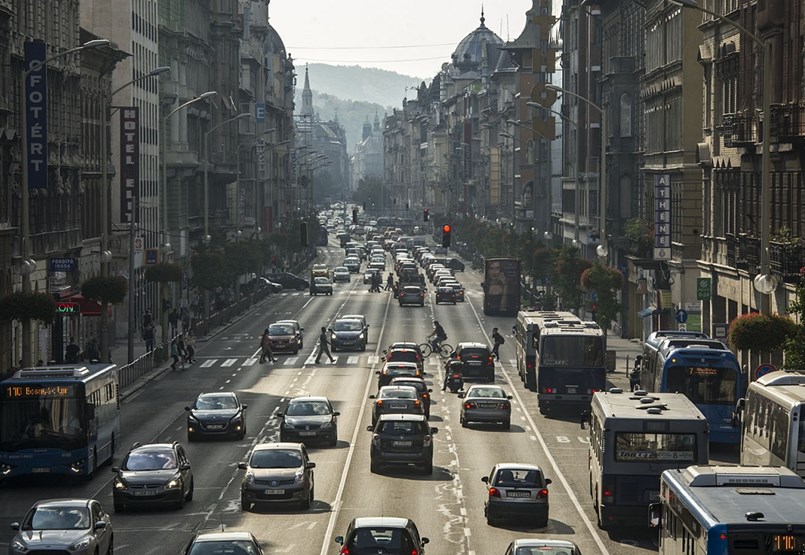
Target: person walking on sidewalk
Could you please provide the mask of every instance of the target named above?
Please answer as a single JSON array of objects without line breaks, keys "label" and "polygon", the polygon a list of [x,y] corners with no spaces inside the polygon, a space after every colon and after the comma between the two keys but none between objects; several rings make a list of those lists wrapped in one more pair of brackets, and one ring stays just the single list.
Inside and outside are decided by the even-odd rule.
[{"label": "person walking on sidewalk", "polygon": [[323,353],[327,355],[331,363],[334,362],[334,358],[332,356],[328,347],[330,343],[327,338],[327,331],[325,327],[321,327],[321,330],[319,338],[319,345],[317,355],[315,362],[318,364]]},{"label": "person walking on sidewalk", "polygon": [[261,349],[261,353],[259,362],[263,364],[267,358],[271,362],[275,362],[278,360],[274,356],[271,348],[269,332],[268,328],[266,328],[263,333],[260,344]]},{"label": "person walking on sidewalk", "polygon": [[170,327],[170,331],[171,337],[175,337],[178,332],[179,314],[175,308],[169,313],[168,318]]},{"label": "person walking on sidewalk", "polygon": [[[172,370],[176,370],[177,364],[179,364],[181,359],[180,358],[180,352],[177,340],[177,338],[172,338],[170,346],[170,356],[174,359],[170,366]],[[182,366],[183,368],[183,361]]]},{"label": "person walking on sidewalk", "polygon": [[499,333],[497,326],[492,331],[492,337],[494,345],[493,346],[492,352],[495,356],[496,360],[500,360],[499,350],[500,346],[504,344],[505,340],[503,336]]},{"label": "person walking on sidewalk", "polygon": [[98,345],[96,340],[93,336],[88,342],[85,348],[85,352],[86,356],[88,362],[96,362],[100,361],[101,357]]},{"label": "person walking on sidewalk", "polygon": [[66,363],[71,364],[76,364],[79,362],[80,354],[80,348],[73,338],[71,337],[67,346],[66,346],[64,359]]},{"label": "person walking on sidewalk", "polygon": [[195,362],[194,356],[195,352],[195,340],[191,330],[188,330],[185,336],[184,341],[186,354],[185,357],[185,362],[191,364]]},{"label": "person walking on sidewalk", "polygon": [[146,348],[146,352],[151,352],[154,350],[155,334],[154,325],[149,323],[148,325],[143,327],[142,336],[145,343]]}]

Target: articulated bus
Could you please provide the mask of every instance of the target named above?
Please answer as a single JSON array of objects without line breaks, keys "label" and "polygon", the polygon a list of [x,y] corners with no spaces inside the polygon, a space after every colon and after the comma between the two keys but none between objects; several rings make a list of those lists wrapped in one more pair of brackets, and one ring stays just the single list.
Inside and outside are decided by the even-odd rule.
[{"label": "articulated bus", "polygon": [[572,405],[589,406],[593,393],[604,390],[606,386],[603,333],[596,322],[584,322],[570,312],[536,311],[519,311],[517,318],[517,325],[512,328],[517,343],[516,354],[518,373],[527,388],[538,393],[539,412],[546,415],[553,407]]},{"label": "articulated bus", "polygon": [[677,332],[664,335],[651,335],[644,345],[639,381],[640,387],[650,392],[683,392],[706,416],[710,425],[710,441],[718,443],[738,444],[741,432],[734,423],[733,412],[737,399],[741,397],[745,388],[744,381],[737,358],[723,343],[694,333],[682,335]]},{"label": "articulated bus", "polygon": [[600,528],[607,529],[615,525],[635,526],[643,525],[648,506],[659,499],[660,474],[665,470],[709,463],[708,423],[705,417],[686,396],[675,393],[624,392],[621,388],[613,388],[608,391],[593,394],[590,413],[582,418],[582,428],[589,424],[590,431],[589,462],[589,475],[590,492]]},{"label": "articulated bus", "polygon": [[120,437],[120,412],[118,370],[116,365],[104,363],[39,367],[22,369],[0,383],[0,479],[4,479],[36,474],[56,474],[74,477],[90,477],[99,465],[111,460]]},{"label": "articulated bus", "polygon": [[659,555],[697,554],[708,555],[802,555],[805,551],[805,482],[793,472],[783,467],[753,466],[691,466],[685,469],[666,470],[662,474],[660,484],[660,501],[649,507],[649,526],[660,529],[659,540]]},{"label": "articulated bus", "polygon": [[794,372],[776,371],[761,377],[750,384],[747,390],[746,397],[738,402],[736,414],[741,431],[741,464],[785,466],[805,479],[805,375]]}]

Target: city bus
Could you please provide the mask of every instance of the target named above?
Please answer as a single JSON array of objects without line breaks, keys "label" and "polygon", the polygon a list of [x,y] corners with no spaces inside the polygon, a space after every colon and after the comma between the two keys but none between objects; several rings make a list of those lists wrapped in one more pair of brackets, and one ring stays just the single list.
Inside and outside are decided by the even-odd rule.
[{"label": "city bus", "polygon": [[666,393],[625,392],[619,388],[613,388],[606,392],[598,392],[593,395],[590,412],[582,418],[582,428],[589,426],[590,432],[589,454],[589,473],[590,494],[596,511],[599,528],[607,529],[617,525],[631,526],[643,525],[648,506],[659,499],[659,479],[664,470],[709,463],[708,423],[705,417],[693,403],[682,394]]},{"label": "city bus", "polygon": [[329,238],[329,233],[328,228],[324,225],[320,225],[317,238],[317,246],[328,246]]},{"label": "city bus", "polygon": [[761,377],[751,383],[744,399],[739,400],[736,412],[737,422],[741,430],[741,464],[758,465],[785,466],[805,479],[805,375],[794,372],[775,371]]},{"label": "city bus", "polygon": [[659,529],[659,555],[693,554],[720,555],[802,555],[805,551],[805,482],[793,472],[783,467],[753,466],[691,466],[685,469],[673,469],[662,472],[660,484],[660,501],[649,507],[649,526]]},{"label": "city bus", "polygon": [[683,392],[706,416],[710,425],[710,441],[718,443],[737,444],[740,439],[740,431],[733,421],[733,409],[745,390],[744,381],[737,358],[722,342],[708,338],[669,336],[655,342],[646,342],[642,356],[639,380],[639,387],[650,392]]},{"label": "city bus", "polygon": [[521,293],[521,260],[514,258],[491,258],[485,260],[485,273],[482,285],[484,293],[483,308],[484,314],[500,316],[515,316],[520,309]]},{"label": "city bus", "polygon": [[603,333],[597,323],[589,321],[585,322],[570,312],[538,311],[519,311],[513,332],[516,342],[516,357],[518,373],[527,388],[538,393],[539,413],[546,414],[555,407],[573,405],[589,406],[593,393],[606,389],[606,376]]},{"label": "city bus", "polygon": [[36,474],[51,474],[75,477],[90,477],[98,466],[111,460],[120,437],[120,410],[118,368],[114,364],[98,363],[24,368],[0,383],[0,480]]}]

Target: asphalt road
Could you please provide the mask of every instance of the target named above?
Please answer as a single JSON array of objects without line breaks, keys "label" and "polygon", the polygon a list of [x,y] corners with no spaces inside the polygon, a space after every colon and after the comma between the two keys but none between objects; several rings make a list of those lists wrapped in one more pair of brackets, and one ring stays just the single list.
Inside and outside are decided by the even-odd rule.
[{"label": "asphalt road", "polygon": [[[492,326],[511,331],[512,319],[483,317],[479,274],[470,270],[458,277],[467,289],[467,303],[433,306],[433,288],[425,307],[399,307],[390,293],[369,293],[357,275],[350,284],[335,284],[335,295],[310,297],[307,293],[291,292],[271,296],[214,338],[198,345],[197,363],[182,371],[166,371],[124,400],[122,412],[123,445],[180,440],[187,448],[195,479],[195,498],[181,510],[139,511],[113,515],[117,553],[142,555],[179,553],[196,531],[220,528],[248,530],[256,535],[268,553],[337,554],[340,547],[332,541],[357,516],[403,516],[412,518],[429,541],[428,554],[502,554],[510,541],[518,537],[554,537],[576,541],[585,553],[628,555],[657,550],[653,535],[645,529],[624,529],[612,535],[597,529],[587,484],[587,432],[579,429],[577,414],[547,418],[538,414],[535,396],[523,388],[514,371],[512,339],[503,346],[495,380],[514,394],[512,427],[508,432],[492,426],[463,429],[458,420],[459,401],[454,394],[442,393],[440,367],[434,359],[426,360],[427,378],[434,390],[431,425],[438,428],[433,476],[425,476],[414,470],[389,470],[377,475],[369,472],[370,420],[370,394],[375,391],[375,374],[383,348],[393,341],[424,341],[434,316],[446,327],[450,344],[469,340],[488,341]],[[293,506],[241,512],[239,490],[243,472],[236,469],[255,443],[278,440],[278,419],[274,416],[290,398],[304,394],[327,395],[341,414],[338,421],[339,439],[336,448],[309,448],[315,468],[315,502],[308,512]],[[483,515],[484,487],[480,480],[497,461],[538,463],[550,479],[550,525],[542,531],[516,525],[489,527]],[[247,406],[247,436],[243,441],[186,442],[184,407],[203,391],[235,390]],[[5,550],[12,536],[7,524],[22,517],[38,499],[69,496],[93,496],[112,512],[111,473],[103,467],[92,480],[69,485],[52,480],[8,485],[0,488],[0,550]],[[341,314],[363,313],[370,324],[368,346],[366,352],[335,353],[336,363],[314,364],[317,330]],[[280,355],[277,364],[257,363],[259,334],[270,321],[289,318],[299,319],[305,329],[305,346],[298,356]],[[344,258],[341,248],[319,248],[320,259],[333,267]],[[618,375],[613,385],[624,386],[628,379]]]}]

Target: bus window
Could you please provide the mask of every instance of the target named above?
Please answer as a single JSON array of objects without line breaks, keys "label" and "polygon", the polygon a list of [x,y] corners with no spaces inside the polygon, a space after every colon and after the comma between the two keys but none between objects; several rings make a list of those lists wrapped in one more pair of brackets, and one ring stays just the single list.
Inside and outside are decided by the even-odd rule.
[{"label": "bus window", "polygon": [[603,345],[600,337],[569,336],[547,336],[542,343],[541,364],[548,366],[581,366],[586,367],[603,365]]},{"label": "bus window", "polygon": [[620,432],[615,434],[615,460],[621,462],[658,461],[675,461],[696,462],[696,434],[670,433],[652,433]]},{"label": "bus window", "polygon": [[668,369],[667,378],[667,390],[671,392],[677,392],[685,394],[695,404],[727,404],[734,405],[736,401],[736,390],[737,374],[734,369],[724,368],[690,367],[684,366],[673,366]]}]

